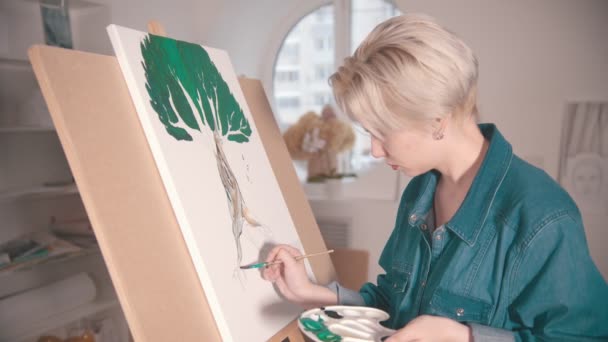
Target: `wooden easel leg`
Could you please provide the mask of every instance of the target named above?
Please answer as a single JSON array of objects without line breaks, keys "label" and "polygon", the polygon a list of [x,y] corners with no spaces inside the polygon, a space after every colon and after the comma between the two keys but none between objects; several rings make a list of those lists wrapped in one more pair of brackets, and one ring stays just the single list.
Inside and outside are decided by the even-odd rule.
[{"label": "wooden easel leg", "polygon": [[269,342],[307,342],[307,340],[299,329],[297,322],[297,320],[294,320],[269,340]]}]

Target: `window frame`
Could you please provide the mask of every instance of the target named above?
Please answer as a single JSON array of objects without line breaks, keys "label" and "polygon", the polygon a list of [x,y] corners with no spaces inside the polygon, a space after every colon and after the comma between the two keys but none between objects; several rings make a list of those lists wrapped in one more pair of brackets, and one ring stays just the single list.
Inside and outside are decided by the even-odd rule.
[{"label": "window frame", "polygon": [[[270,48],[266,57],[263,61],[271,60],[273,63],[265,63],[262,67],[262,81],[265,86],[268,98],[273,112],[277,114],[277,108],[273,84],[275,69],[281,47],[289,34],[292,30],[300,21],[320,8],[327,5],[334,5],[334,62],[333,69],[335,70],[344,59],[350,55],[351,13],[351,0],[310,0],[305,2],[295,9],[279,26],[275,33],[271,38]],[[275,118],[281,130],[285,129],[287,126],[279,115],[275,114]]]},{"label": "window frame", "polygon": [[[300,21],[320,8],[329,5],[333,5],[334,23],[334,61],[333,70],[337,69],[344,59],[351,55],[351,40],[352,0],[308,0],[299,4],[285,19],[279,26],[271,38],[270,44],[267,55],[263,58],[261,68],[261,79],[265,87],[269,101],[274,113],[277,113],[277,109],[274,91],[274,75],[279,53],[284,42],[290,33]],[[286,126],[279,115],[274,115],[282,131]],[[399,8],[393,0],[383,0],[398,8]],[[266,63],[269,59],[273,63]]]},{"label": "window frame", "polygon": [[[282,45],[290,33],[300,21],[320,8],[327,5],[334,5],[334,71],[340,65],[345,58],[351,55],[351,38],[352,0],[309,0],[298,3],[297,7],[279,24],[270,37],[267,51],[259,66],[261,73],[261,80],[266,90],[269,103],[275,115],[276,121],[282,132],[289,127],[278,114],[274,89],[274,73]],[[359,184],[357,188],[349,198],[371,198],[379,200],[397,200],[401,184],[401,179],[405,176],[400,176],[393,172],[383,172],[373,165],[371,169],[366,169],[363,173],[372,172],[369,176],[356,178],[353,182]],[[312,184],[304,183],[309,199],[324,199],[323,184]],[[384,180],[381,185],[375,184],[371,186],[370,179],[379,176]],[[399,9],[394,0],[384,0],[394,6]],[[357,174],[363,170],[356,170]],[[393,182],[397,189],[393,188]]]}]

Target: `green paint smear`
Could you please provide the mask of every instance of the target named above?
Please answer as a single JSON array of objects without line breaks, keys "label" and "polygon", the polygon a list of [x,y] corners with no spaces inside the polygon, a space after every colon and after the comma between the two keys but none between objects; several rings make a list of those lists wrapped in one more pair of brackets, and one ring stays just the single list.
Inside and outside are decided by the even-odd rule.
[{"label": "green paint smear", "polygon": [[300,321],[304,328],[304,329],[313,333],[322,341],[327,342],[338,342],[342,340],[342,337],[331,332],[327,327],[324,322],[320,317],[319,320],[314,320],[310,318],[301,318]]},{"label": "green paint smear", "polygon": [[243,269],[253,269],[262,268],[266,267],[268,263],[266,262],[261,262],[263,263],[258,263],[245,266],[240,267]]},{"label": "green paint smear", "polygon": [[[179,126],[186,126],[191,129],[201,131],[200,122],[211,130],[233,142],[242,143],[248,142],[252,132],[250,125],[240,106],[205,49],[199,45],[150,34],[142,40],[140,46],[143,59],[142,63],[146,78],[146,89],[150,97],[150,103],[169,134],[177,140],[192,141],[193,137],[187,130]],[[195,116],[200,117],[197,121]]]}]

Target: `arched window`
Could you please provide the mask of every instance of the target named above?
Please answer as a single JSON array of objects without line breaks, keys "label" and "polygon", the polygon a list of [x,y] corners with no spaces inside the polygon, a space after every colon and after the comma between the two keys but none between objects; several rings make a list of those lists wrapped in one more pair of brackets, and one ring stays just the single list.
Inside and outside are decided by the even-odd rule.
[{"label": "arched window", "polygon": [[[276,58],[273,70],[273,88],[274,108],[281,128],[285,129],[296,122],[305,112],[312,111],[320,114],[323,107],[334,102],[333,96],[327,80],[344,58],[351,54],[370,31],[379,23],[402,13],[388,0],[334,0],[302,16],[284,38]],[[355,130],[357,137],[351,160],[354,171],[364,170],[371,161],[369,136],[359,130]]]},{"label": "arched window", "polygon": [[303,113],[311,110],[319,113],[323,106],[331,102],[332,93],[327,81],[335,68],[334,29],[334,5],[325,5],[306,15],[288,33],[283,42],[275,62],[273,88],[276,109],[280,118],[282,125],[290,125],[296,122]]}]

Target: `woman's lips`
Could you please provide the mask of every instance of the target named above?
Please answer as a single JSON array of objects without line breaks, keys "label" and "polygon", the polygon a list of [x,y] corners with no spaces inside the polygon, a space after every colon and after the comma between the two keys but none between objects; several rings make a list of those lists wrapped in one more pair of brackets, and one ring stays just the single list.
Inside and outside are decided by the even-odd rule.
[{"label": "woman's lips", "polygon": [[399,167],[397,165],[389,164],[393,170],[398,170]]}]

